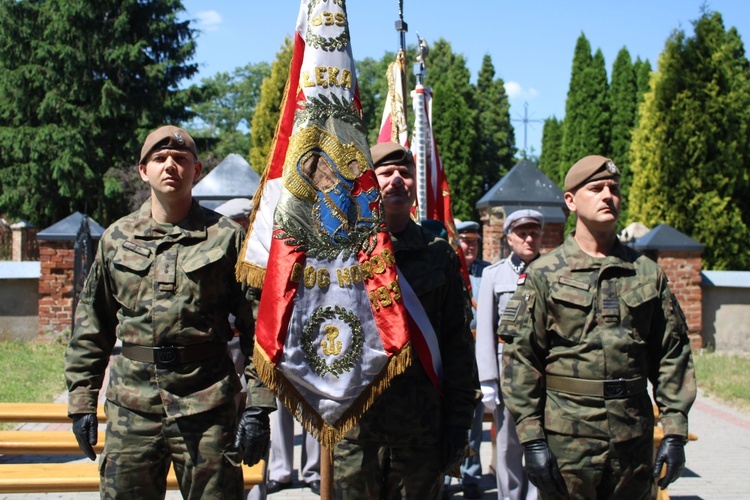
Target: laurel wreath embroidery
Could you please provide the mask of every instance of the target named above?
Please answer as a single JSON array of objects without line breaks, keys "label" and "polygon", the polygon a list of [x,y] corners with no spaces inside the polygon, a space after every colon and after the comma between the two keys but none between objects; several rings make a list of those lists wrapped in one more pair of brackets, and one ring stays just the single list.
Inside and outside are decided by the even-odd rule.
[{"label": "laurel wreath embroidery", "polygon": [[[353,368],[362,355],[364,343],[364,335],[362,325],[355,314],[340,306],[320,306],[314,310],[309,320],[305,325],[302,332],[301,347],[311,368],[321,377],[328,373],[337,377]],[[338,318],[349,326],[352,336],[351,345],[344,355],[333,361],[330,365],[317,353],[316,340],[320,335],[322,325],[326,320]]]}]

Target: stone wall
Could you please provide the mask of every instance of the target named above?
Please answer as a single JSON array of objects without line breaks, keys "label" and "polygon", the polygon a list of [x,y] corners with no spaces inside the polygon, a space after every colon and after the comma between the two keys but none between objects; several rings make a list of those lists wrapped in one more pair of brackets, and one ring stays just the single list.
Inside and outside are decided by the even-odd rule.
[{"label": "stone wall", "polygon": [[72,321],[74,266],[74,241],[39,241],[39,249],[41,270],[39,281],[39,301],[38,310],[40,335],[59,335],[71,331]]}]

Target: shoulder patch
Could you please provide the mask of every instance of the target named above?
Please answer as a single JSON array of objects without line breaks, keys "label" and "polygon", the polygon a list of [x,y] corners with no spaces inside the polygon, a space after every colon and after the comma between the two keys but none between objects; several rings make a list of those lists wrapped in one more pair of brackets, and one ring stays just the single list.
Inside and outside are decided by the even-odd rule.
[{"label": "shoulder patch", "polygon": [[522,273],[521,275],[520,273],[517,283],[517,285],[520,286],[525,284],[527,278],[527,274],[526,273]]},{"label": "shoulder patch", "polygon": [[522,305],[522,301],[513,299],[510,299],[508,303],[502,314],[501,323],[515,323]]}]

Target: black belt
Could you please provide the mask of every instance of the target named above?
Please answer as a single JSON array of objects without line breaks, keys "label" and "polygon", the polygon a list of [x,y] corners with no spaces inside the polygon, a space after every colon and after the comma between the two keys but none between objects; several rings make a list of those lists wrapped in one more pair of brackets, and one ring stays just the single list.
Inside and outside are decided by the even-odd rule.
[{"label": "black belt", "polygon": [[546,375],[546,388],[552,391],[585,396],[601,397],[605,399],[611,399],[626,398],[646,391],[647,386],[645,377],[639,377],[632,379],[602,380],[592,380],[549,375]]},{"label": "black belt", "polygon": [[122,351],[122,355],[131,360],[162,365],[172,365],[200,361],[219,356],[228,353],[226,343],[204,343],[185,346],[164,346],[150,347],[127,343],[123,343]]}]

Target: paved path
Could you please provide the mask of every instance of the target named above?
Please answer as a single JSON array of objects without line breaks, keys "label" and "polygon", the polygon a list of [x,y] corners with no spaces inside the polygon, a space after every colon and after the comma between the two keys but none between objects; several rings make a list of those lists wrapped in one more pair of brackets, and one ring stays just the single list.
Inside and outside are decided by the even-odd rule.
[{"label": "paved path", "polygon": [[[750,499],[750,414],[737,412],[700,393],[690,414],[690,431],[698,436],[698,440],[689,442],[686,449],[687,459],[687,469],[681,478],[668,489],[672,500],[723,500]],[[489,424],[485,424],[485,439],[480,450],[484,473],[481,484],[484,491],[483,500],[497,499],[497,490],[494,483],[494,477],[488,473],[491,456],[491,446],[489,442]],[[30,500],[34,499],[49,500],[93,500],[99,498],[98,493],[48,493],[44,494],[0,494],[0,500]],[[296,474],[293,488],[268,496],[272,499],[306,500],[319,498],[299,481]],[[297,423],[295,454],[295,466],[299,466],[301,447],[301,429]],[[449,488],[455,498],[462,498],[458,485],[454,484]],[[181,499],[178,492],[168,492],[167,500]],[[0,463],[9,461],[10,457],[0,455]],[[52,459],[59,460],[59,456]]]}]

